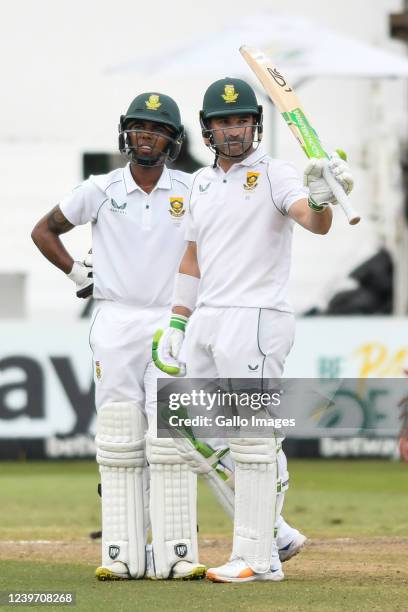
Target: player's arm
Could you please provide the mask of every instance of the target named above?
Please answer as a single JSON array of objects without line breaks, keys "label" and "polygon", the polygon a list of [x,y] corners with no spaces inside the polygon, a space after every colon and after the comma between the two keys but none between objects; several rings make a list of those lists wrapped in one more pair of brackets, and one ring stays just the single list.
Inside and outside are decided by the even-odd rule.
[{"label": "player's arm", "polygon": [[[305,228],[314,233],[321,234],[325,234],[330,230],[332,219],[332,212],[329,204],[337,204],[336,196],[333,192],[332,188],[325,178],[324,167],[326,160],[322,159],[311,159],[305,169],[304,174],[304,184],[309,190],[309,197],[301,199],[290,206],[289,215],[297,222]],[[341,157],[336,150],[331,156],[328,166],[332,175],[348,196],[351,191],[354,183],[350,167],[347,162],[345,153],[340,151]]]},{"label": "player's arm", "polygon": [[[198,287],[198,279],[200,279],[200,273],[197,255],[197,246],[196,242],[189,241],[185,252],[180,263],[179,269],[179,273],[176,280],[175,290],[173,298],[172,312],[186,317],[190,317],[195,306],[196,292],[194,288]],[[188,305],[179,304],[176,302],[188,302]]]},{"label": "player's arm", "polygon": [[184,339],[186,326],[189,318],[194,310],[196,305],[200,275],[197,254],[197,242],[189,241],[179,267],[179,271],[176,277],[172,302],[172,314],[168,328],[164,330],[157,330],[153,338],[152,351],[152,357],[155,364],[162,371],[173,376],[184,376],[186,371],[185,365],[179,358]]},{"label": "player's arm", "polygon": [[316,234],[327,234],[332,224],[332,211],[330,206],[326,206],[321,210],[317,211],[312,209],[309,201],[307,198],[303,198],[291,205],[288,215],[295,220],[299,224],[306,229]]},{"label": "player's arm", "polygon": [[63,214],[58,204],[52,210],[39,220],[33,229],[31,235],[33,241],[44,256],[52,263],[61,270],[67,274],[71,271],[74,261],[64,246],[59,236],[69,231],[74,227],[66,218]]},{"label": "player's arm", "polygon": [[65,273],[76,285],[76,292],[78,297],[88,297],[92,292],[93,282],[92,263],[75,261],[68,252],[60,239],[60,235],[69,232],[74,226],[66,218],[57,204],[52,210],[39,220],[33,229],[31,235],[33,241],[44,256],[54,265]]}]

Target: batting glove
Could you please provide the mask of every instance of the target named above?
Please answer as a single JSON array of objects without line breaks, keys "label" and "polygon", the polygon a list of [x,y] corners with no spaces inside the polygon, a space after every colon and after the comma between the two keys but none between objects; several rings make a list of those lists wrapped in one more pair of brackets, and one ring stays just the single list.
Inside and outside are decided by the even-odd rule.
[{"label": "batting glove", "polygon": [[76,295],[80,298],[87,298],[93,294],[93,276],[92,253],[91,249],[83,262],[74,261],[74,263],[71,272],[67,275],[76,285]]},{"label": "batting glove", "polygon": [[330,204],[337,204],[337,201],[330,187],[323,176],[323,169],[326,165],[333,175],[340,184],[347,195],[351,192],[354,182],[350,167],[347,162],[346,154],[342,151],[338,149],[332,154],[328,160],[324,158],[310,160],[304,172],[304,185],[309,188],[309,206],[317,212],[321,212]]},{"label": "batting glove", "polygon": [[157,330],[153,338],[152,349],[152,358],[157,368],[169,375],[179,377],[185,376],[186,370],[185,364],[179,360],[179,356],[185,335],[185,330],[188,319],[182,315],[172,315],[169,326],[166,330]]},{"label": "batting glove", "polygon": [[197,474],[208,474],[214,470],[220,480],[227,482],[233,483],[233,472],[222,463],[222,457],[229,452],[229,448],[222,448],[216,451],[209,445],[202,441],[196,439],[189,440],[175,436],[173,440],[181,457],[191,470]]}]

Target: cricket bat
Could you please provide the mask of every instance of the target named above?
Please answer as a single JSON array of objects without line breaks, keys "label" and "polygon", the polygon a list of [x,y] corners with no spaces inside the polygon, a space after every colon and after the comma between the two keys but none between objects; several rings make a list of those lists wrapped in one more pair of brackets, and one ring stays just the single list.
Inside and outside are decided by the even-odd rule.
[{"label": "cricket bat", "polygon": [[[272,63],[270,59],[261,50],[243,45],[239,49],[241,54],[260,81],[268,95],[281,113],[284,119],[301,146],[308,158],[325,158],[329,157],[323,148],[316,132],[305,115],[300,103],[293,90],[284,77]],[[360,221],[360,217],[353,208],[344,190],[326,165],[323,170],[323,175],[333,192],[338,202],[341,206],[347,218],[350,225],[355,225]]]}]

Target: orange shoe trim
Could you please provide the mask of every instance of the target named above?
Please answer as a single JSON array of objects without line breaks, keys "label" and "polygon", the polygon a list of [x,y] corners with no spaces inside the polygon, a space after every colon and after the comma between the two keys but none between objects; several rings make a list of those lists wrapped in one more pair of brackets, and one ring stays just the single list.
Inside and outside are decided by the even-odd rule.
[{"label": "orange shoe trim", "polygon": [[250,570],[252,569],[248,567],[240,572],[238,578],[248,578],[253,576],[254,574],[253,570]]},{"label": "orange shoe trim", "polygon": [[206,576],[209,580],[214,581],[212,582],[224,583],[228,582],[228,581],[221,578],[217,576],[217,575],[207,571]]}]

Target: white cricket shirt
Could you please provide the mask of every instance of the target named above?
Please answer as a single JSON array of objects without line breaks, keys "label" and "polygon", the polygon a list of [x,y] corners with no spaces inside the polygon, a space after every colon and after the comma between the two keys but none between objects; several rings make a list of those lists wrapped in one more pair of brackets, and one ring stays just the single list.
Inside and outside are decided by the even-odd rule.
[{"label": "white cricket shirt", "polygon": [[106,175],[92,176],[82,183],[60,202],[60,207],[67,220],[74,225],[92,223],[92,239],[94,282],[94,297],[132,305],[140,308],[170,305],[175,275],[185,247],[182,225],[192,180],[191,174],[165,168],[156,186],[150,194],[146,194],[134,181],[129,164],[124,168],[115,170]]},{"label": "white cricket shirt", "polygon": [[293,164],[270,157],[259,147],[247,159],[233,165],[226,174],[220,167],[207,167],[195,172],[191,196],[186,218],[185,239],[197,242],[198,261],[201,273],[197,305],[222,307],[246,307],[269,308],[287,312],[293,312],[287,296],[290,267],[293,221],[287,214],[293,203],[308,196],[308,190],[304,188]]}]

